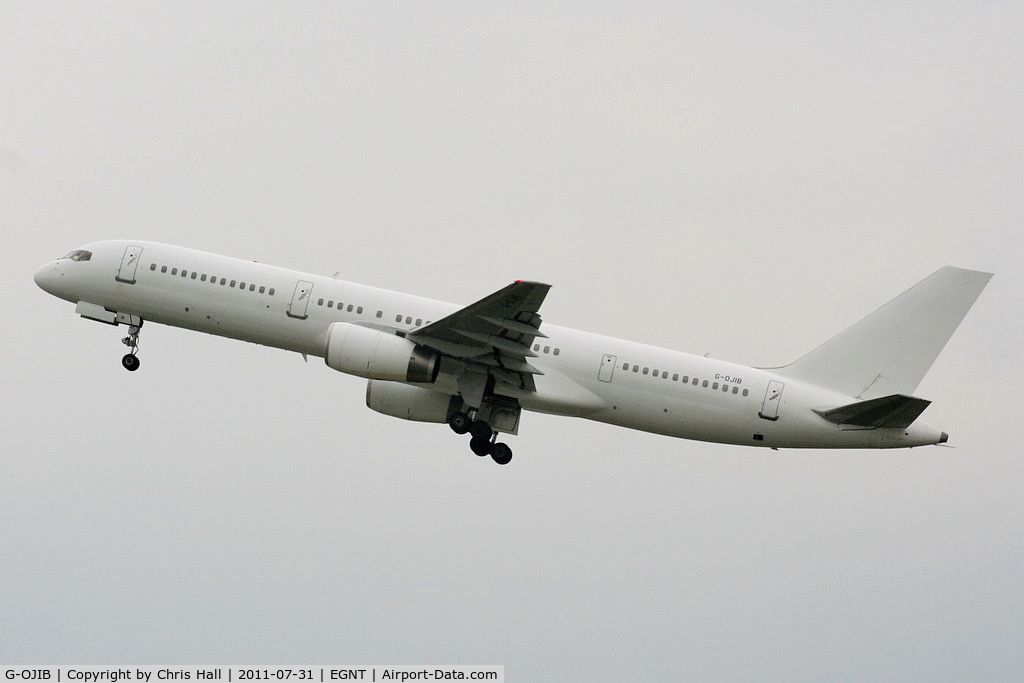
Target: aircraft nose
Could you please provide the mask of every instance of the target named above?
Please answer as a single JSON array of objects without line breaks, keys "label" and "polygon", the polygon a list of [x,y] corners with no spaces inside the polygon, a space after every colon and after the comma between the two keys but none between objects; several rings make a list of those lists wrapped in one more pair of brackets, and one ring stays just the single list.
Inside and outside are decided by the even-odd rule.
[{"label": "aircraft nose", "polygon": [[56,289],[62,274],[56,262],[50,262],[35,272],[33,279],[40,288],[49,293],[56,295]]}]

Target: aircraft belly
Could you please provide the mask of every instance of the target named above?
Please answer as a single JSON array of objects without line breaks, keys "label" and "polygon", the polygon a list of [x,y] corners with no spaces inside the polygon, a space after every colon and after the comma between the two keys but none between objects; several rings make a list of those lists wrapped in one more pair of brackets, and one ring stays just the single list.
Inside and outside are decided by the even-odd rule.
[{"label": "aircraft belly", "polygon": [[621,390],[611,402],[611,406],[591,418],[606,423],[679,438],[735,444],[747,444],[752,442],[754,422],[732,407],[677,396],[646,394]]},{"label": "aircraft belly", "polygon": [[536,391],[510,392],[511,395],[518,399],[525,409],[536,412],[581,417],[588,417],[607,408],[607,401],[561,373],[545,370],[545,374],[536,376],[535,380],[537,387]]}]

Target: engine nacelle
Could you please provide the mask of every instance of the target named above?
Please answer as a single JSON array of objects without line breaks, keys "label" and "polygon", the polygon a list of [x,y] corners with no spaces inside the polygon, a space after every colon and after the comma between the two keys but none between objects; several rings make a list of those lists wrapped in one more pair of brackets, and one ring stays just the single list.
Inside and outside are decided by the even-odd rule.
[{"label": "engine nacelle", "polygon": [[333,369],[366,378],[403,382],[432,383],[436,380],[440,365],[438,352],[417,345],[403,337],[348,323],[333,323],[328,330],[324,362]]},{"label": "engine nacelle", "polygon": [[459,401],[458,398],[426,388],[401,383],[375,380],[371,379],[367,382],[366,403],[369,408],[383,414],[413,421],[442,423],[447,421],[449,414],[455,410],[453,403]]}]

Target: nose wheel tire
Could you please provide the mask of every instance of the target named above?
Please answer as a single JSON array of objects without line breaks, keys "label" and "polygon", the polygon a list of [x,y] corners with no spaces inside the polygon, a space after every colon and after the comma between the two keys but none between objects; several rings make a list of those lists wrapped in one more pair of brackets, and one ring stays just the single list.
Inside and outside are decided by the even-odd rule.
[{"label": "nose wheel tire", "polygon": [[137,356],[131,353],[125,355],[122,359],[122,365],[126,370],[134,372],[139,368],[140,362]]}]

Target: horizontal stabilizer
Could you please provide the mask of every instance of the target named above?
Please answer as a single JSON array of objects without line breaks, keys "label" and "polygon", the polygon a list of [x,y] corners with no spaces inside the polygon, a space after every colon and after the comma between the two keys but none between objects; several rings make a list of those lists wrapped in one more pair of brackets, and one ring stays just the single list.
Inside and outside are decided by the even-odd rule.
[{"label": "horizontal stabilizer", "polygon": [[832,423],[881,428],[907,428],[930,405],[930,401],[915,397],[897,394],[853,403],[830,410],[814,410],[819,415]]}]

